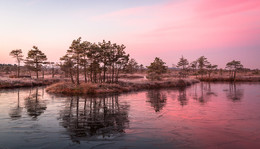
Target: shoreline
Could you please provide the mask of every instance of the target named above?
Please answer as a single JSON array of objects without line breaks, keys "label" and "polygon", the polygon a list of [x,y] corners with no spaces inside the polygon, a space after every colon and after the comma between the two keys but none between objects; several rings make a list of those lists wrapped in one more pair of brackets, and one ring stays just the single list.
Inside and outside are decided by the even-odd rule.
[{"label": "shoreline", "polygon": [[56,83],[51,85],[46,88],[46,92],[54,94],[63,95],[91,95],[104,94],[123,93],[135,91],[139,91],[149,89],[173,88],[180,88],[190,86],[193,84],[201,82],[200,81],[196,79],[173,79],[175,80],[154,81],[150,81],[130,82],[122,82],[122,81],[117,84],[100,83],[96,84],[88,83],[83,83],[78,86],[74,84],[67,82],[62,82]]},{"label": "shoreline", "polygon": [[[130,79],[128,78],[130,77],[121,77],[122,80],[117,84],[101,83],[96,84],[86,83],[82,83],[93,88],[99,92],[97,93],[103,93],[102,89],[105,89],[106,89],[108,93],[113,92],[124,92],[135,91],[136,88],[149,89],[163,88],[172,87],[182,87],[183,85],[176,86],[176,80],[196,80],[202,82],[210,82],[214,83],[219,82],[239,83],[254,82],[260,82],[260,77],[253,77],[249,76],[243,77],[237,77],[235,82],[233,78],[225,77],[206,77],[200,78],[202,77],[194,78],[196,77],[186,78],[171,78],[165,79],[162,81],[152,81],[141,79],[144,77],[137,76],[136,78],[136,76]],[[67,79],[53,78],[40,79],[18,78],[14,78],[0,77],[0,89],[11,89],[27,87],[47,86],[52,85],[61,82],[65,82],[76,88],[74,84],[70,83]],[[101,89],[97,89],[98,87],[100,85]],[[72,88],[70,87],[66,87],[70,90]],[[135,86],[133,87],[128,87],[126,86]],[[117,86],[120,85],[119,87]]]},{"label": "shoreline", "polygon": [[54,78],[40,79],[36,80],[38,79],[19,78],[14,78],[16,79],[10,78],[0,78],[0,89],[13,89],[18,88],[29,87],[44,86],[53,84],[61,81],[60,79]]},{"label": "shoreline", "polygon": [[260,82],[260,77],[238,77],[235,79],[228,77],[214,77],[208,78],[210,77],[206,77],[202,78],[196,78],[199,80],[203,82]]}]

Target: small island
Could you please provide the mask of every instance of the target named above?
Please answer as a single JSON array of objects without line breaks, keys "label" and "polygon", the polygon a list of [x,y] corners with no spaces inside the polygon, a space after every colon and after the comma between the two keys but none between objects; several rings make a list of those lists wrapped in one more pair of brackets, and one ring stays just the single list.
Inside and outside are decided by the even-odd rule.
[{"label": "small island", "polygon": [[[233,60],[227,63],[225,69],[220,68],[216,65],[209,62],[206,57],[202,56],[196,60],[189,63],[187,59],[182,56],[177,64],[171,68],[167,67],[165,62],[157,56],[150,65],[145,67],[141,64],[139,65],[125,50],[125,45],[120,45],[103,40],[102,42],[94,43],[87,41],[81,41],[81,37],[74,40],[64,56],[60,58],[60,62],[58,63],[47,61],[47,56],[35,45],[28,53],[26,59],[23,59],[22,49],[11,50],[10,55],[17,60],[17,65],[1,65],[2,72],[0,79],[0,88],[32,87],[35,86],[50,85],[45,90],[50,93],[69,95],[91,95],[96,94],[119,93],[148,89],[167,88],[183,88],[202,81],[211,82],[260,82],[260,75],[259,70],[253,70],[245,68],[240,61]],[[19,66],[22,61],[26,65]]]}]

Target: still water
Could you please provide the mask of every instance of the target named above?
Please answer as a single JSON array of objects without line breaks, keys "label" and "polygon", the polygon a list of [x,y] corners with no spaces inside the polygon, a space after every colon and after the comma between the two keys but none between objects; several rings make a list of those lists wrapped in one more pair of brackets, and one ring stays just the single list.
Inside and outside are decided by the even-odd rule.
[{"label": "still water", "polygon": [[218,84],[200,83],[187,88],[175,89],[150,90],[125,94],[96,97],[59,97],[46,93],[44,87],[6,90],[0,90],[0,149],[19,148],[19,149],[42,148],[91,148],[96,149],[103,148],[107,149],[122,148],[126,149],[131,148],[222,148],[260,148],[260,84],[246,84],[248,83],[239,84],[217,83]]}]

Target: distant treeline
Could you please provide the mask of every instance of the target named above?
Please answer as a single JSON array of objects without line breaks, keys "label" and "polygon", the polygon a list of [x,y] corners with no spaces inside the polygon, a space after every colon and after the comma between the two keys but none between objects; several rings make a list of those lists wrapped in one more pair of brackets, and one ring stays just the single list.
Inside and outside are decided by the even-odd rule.
[{"label": "distant treeline", "polygon": [[6,74],[10,74],[12,71],[16,71],[17,70],[17,66],[15,63],[14,65],[10,64],[0,64],[0,72],[4,73],[3,72]]},{"label": "distant treeline", "polygon": [[[172,66],[173,69],[168,69],[163,60],[157,57],[155,59],[150,65],[145,67],[141,64],[138,64],[135,59],[130,59],[130,55],[125,52],[125,45],[121,44],[122,45],[103,40],[102,42],[94,43],[87,41],[83,41],[79,38],[72,41],[71,45],[63,57],[60,58],[60,62],[56,63],[48,61],[46,56],[39,48],[35,46],[27,53],[25,60],[21,49],[11,50],[10,55],[17,60],[17,65],[5,64],[0,64],[0,69],[2,73],[4,72],[7,74],[16,71],[16,74],[12,77],[20,77],[20,71],[22,72],[22,76],[27,75],[32,76],[32,72],[35,72],[37,80],[39,76],[40,71],[43,79],[45,73],[52,74],[52,78],[57,74],[63,75],[65,77],[70,78],[71,82],[75,84],[80,84],[81,76],[85,82],[100,83],[114,83],[118,82],[119,74],[122,73],[133,73],[137,72],[142,73],[147,73],[147,78],[153,80],[160,80],[163,74],[172,71],[178,71],[177,77],[185,77],[193,75],[202,77],[206,75],[210,78],[212,74],[219,72],[220,76],[224,72],[229,72],[230,77],[234,79],[236,78],[237,72],[242,71],[242,72],[251,71],[250,69],[244,68],[240,61],[233,60],[227,63],[225,69],[218,69],[218,66],[209,62],[206,57],[202,56],[191,62],[182,56],[177,64]],[[258,69],[252,71],[255,74],[260,74]],[[21,61],[26,65],[20,66]]]}]

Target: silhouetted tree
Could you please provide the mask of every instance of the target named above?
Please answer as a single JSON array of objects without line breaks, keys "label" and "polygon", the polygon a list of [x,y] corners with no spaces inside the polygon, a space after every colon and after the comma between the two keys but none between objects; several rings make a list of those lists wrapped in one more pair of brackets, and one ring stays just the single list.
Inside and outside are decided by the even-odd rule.
[{"label": "silhouetted tree", "polygon": [[181,68],[182,70],[180,75],[183,77],[186,77],[187,69],[187,67],[189,64],[188,60],[186,59],[182,56],[179,61],[177,65],[177,67]]},{"label": "silhouetted tree", "polygon": [[116,58],[114,62],[113,60],[114,65],[115,65],[114,67],[116,68],[114,73],[115,73],[115,82],[118,82],[118,79],[120,71],[122,71],[124,67],[128,64],[129,58],[129,54],[126,54],[125,49],[126,48],[125,45],[121,44],[123,45],[117,45],[116,50]]},{"label": "silhouetted tree", "polygon": [[150,66],[147,66],[148,70],[148,77],[146,78],[153,80],[160,80],[161,78],[161,74],[166,73],[167,71],[167,66],[165,66],[165,62],[163,62],[160,58],[156,57],[154,61],[154,62],[151,63]]},{"label": "silhouetted tree", "polygon": [[89,65],[88,70],[90,73],[90,81],[93,82],[97,83],[97,75],[101,73],[101,69],[100,64],[99,65],[101,55],[100,54],[100,50],[101,50],[97,44],[93,43],[90,48],[90,49],[87,54],[87,55],[89,59]]},{"label": "silhouetted tree", "polygon": [[196,72],[198,65],[198,61],[194,61],[190,63],[190,67],[195,75],[197,79],[197,77],[198,73]]},{"label": "silhouetted tree", "polygon": [[144,70],[144,67],[142,63],[139,67],[140,69],[141,74]]},{"label": "silhouetted tree", "polygon": [[[109,40],[107,43],[104,39],[103,42],[99,42],[98,44],[85,41],[81,42],[81,38],[76,39],[78,40],[73,40],[69,50],[67,50],[66,56],[61,58],[62,63],[60,64],[61,68],[65,73],[75,69],[76,75],[76,81],[78,85],[80,83],[79,76],[82,69],[84,73],[84,78],[85,82],[90,81],[94,83],[101,82],[111,82],[113,83],[118,81],[118,77],[119,73],[126,65],[129,59],[129,55],[125,53],[124,49],[127,48],[123,45],[112,44]],[[74,78],[71,76],[71,81]]]},{"label": "silhouetted tree", "polygon": [[125,67],[125,72],[129,73],[133,73],[137,71],[139,67],[138,64],[135,59],[131,58],[128,63]]},{"label": "silhouetted tree", "polygon": [[229,61],[226,65],[226,68],[230,70],[232,73],[231,72],[234,82],[236,78],[236,75],[237,71],[243,68],[243,66],[240,61],[236,61],[234,60],[230,62]]},{"label": "silhouetted tree", "polygon": [[55,74],[55,66],[56,66],[58,65],[53,62],[49,62],[49,63],[51,66],[51,70],[52,78],[54,78]]},{"label": "silhouetted tree", "polygon": [[70,57],[70,60],[73,61],[74,66],[75,64],[76,70],[76,84],[79,85],[80,83],[79,79],[80,71],[81,58],[83,55],[83,50],[82,46],[80,42],[81,42],[81,38],[80,36],[77,40],[73,40],[73,41],[69,49],[68,51],[67,49],[67,53]]},{"label": "silhouetted tree", "polygon": [[108,69],[108,66],[111,66],[111,62],[110,62],[109,58],[111,54],[110,50],[111,50],[112,47],[110,46],[112,46],[110,41],[106,42],[104,39],[103,42],[99,42],[99,45],[98,43],[100,50],[99,49],[100,53],[100,61],[103,65],[103,82],[106,82],[106,73]]},{"label": "silhouetted tree", "polygon": [[47,68],[50,63],[50,62],[45,61],[45,62],[42,63],[42,70],[41,68],[42,72],[42,77],[44,80],[45,70],[47,70]]},{"label": "silhouetted tree", "polygon": [[210,62],[208,62],[206,57],[202,56],[201,57],[197,59],[199,71],[199,75],[200,73],[202,78],[203,76],[203,75],[205,72],[205,68],[208,64]]},{"label": "silhouetted tree", "polygon": [[28,68],[36,72],[37,78],[38,80],[38,72],[41,71],[41,67],[42,65],[47,59],[46,55],[35,46],[33,46],[33,47],[28,53],[28,55],[26,59],[26,65],[30,66]]},{"label": "silhouetted tree", "polygon": [[222,77],[223,73],[223,71],[222,67],[219,71],[219,72]]},{"label": "silhouetted tree", "polygon": [[208,64],[206,67],[208,73],[209,79],[211,77],[211,73],[216,70],[218,66],[216,65]]},{"label": "silhouetted tree", "polygon": [[81,46],[83,51],[82,51],[81,66],[83,67],[84,73],[84,78],[86,84],[87,81],[87,71],[88,59],[87,57],[90,51],[91,47],[91,43],[87,41],[83,41],[85,42],[81,43]]},{"label": "silhouetted tree", "polygon": [[20,63],[23,59],[22,50],[20,49],[15,49],[17,50],[13,50],[10,52],[10,56],[11,56],[16,59],[17,63],[18,63],[17,72],[17,76],[19,79],[20,75]]},{"label": "silhouetted tree", "polygon": [[71,79],[71,81],[74,85],[75,83],[75,82],[73,78],[74,68],[74,64],[72,60],[71,61],[71,57],[66,54],[66,55],[60,58],[61,62],[62,61],[60,65],[59,65],[62,71],[64,71],[65,75],[66,78],[67,75],[65,74],[69,74],[69,75]]}]

